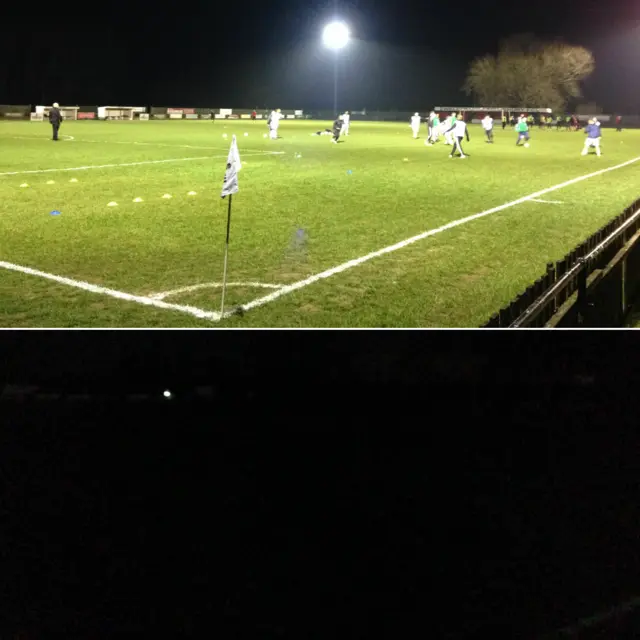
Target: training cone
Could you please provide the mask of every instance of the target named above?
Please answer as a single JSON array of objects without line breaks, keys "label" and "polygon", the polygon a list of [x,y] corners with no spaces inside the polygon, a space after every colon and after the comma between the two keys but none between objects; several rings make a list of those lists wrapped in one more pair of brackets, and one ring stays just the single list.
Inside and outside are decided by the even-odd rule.
[{"label": "training cone", "polygon": [[248,137],[249,134],[246,132],[244,134],[245,137]]},{"label": "training cone", "polygon": [[138,203],[143,201],[143,199],[139,197],[136,197],[133,201],[134,203]]},{"label": "training cone", "polygon": [[47,184],[54,184],[55,182],[54,180],[51,180],[47,181]]},{"label": "training cone", "polygon": [[117,202],[113,201],[107,204],[108,207],[113,207],[117,206]]},{"label": "training cone", "polygon": [[169,194],[165,194],[161,197],[164,199],[170,199],[172,196]]},{"label": "training cone", "polygon": [[189,191],[187,195],[189,196],[193,196],[197,195],[197,192],[193,191]]},{"label": "training cone", "polygon": [[72,183],[76,183],[79,181],[75,178],[73,178],[68,182]]},{"label": "training cone", "polygon": [[21,188],[25,188],[29,186],[27,183],[24,183],[20,185]]}]

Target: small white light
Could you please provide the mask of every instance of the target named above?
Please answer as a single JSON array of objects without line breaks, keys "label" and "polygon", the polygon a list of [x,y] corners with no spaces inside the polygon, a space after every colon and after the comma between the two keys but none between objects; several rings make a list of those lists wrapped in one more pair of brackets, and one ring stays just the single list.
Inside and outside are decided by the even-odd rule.
[{"label": "small white light", "polygon": [[171,393],[169,390],[165,390],[163,393],[164,397],[166,398],[170,398],[172,394]]}]

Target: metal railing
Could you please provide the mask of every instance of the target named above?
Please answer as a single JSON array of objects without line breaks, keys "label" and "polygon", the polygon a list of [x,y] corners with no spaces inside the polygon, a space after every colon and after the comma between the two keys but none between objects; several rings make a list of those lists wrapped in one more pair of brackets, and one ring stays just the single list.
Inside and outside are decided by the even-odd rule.
[{"label": "metal railing", "polygon": [[[508,305],[492,316],[483,328],[515,328],[557,326],[571,307],[574,313],[570,326],[583,326],[591,306],[595,306],[594,295],[590,295],[589,290],[594,288],[618,254],[631,249],[640,230],[640,199],[572,251],[562,261],[547,264],[547,271]],[[618,318],[627,306],[628,296],[624,294],[629,290],[625,258],[621,263],[622,293],[622,309],[611,310],[611,316]],[[633,271],[632,284],[640,280],[640,274]],[[598,303],[601,318],[603,304],[602,300]]]}]

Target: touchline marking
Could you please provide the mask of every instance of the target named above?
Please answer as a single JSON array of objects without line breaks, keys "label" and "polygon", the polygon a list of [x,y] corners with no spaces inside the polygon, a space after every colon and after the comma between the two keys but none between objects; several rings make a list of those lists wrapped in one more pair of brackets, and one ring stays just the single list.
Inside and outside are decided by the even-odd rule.
[{"label": "touchline marking", "polygon": [[[199,290],[207,288],[223,288],[223,283],[216,282],[214,283],[203,283],[184,287],[164,292],[149,295],[148,297],[155,300],[161,300],[167,297]],[[268,289],[279,289],[286,285],[271,284],[256,282],[230,282],[225,286],[230,287],[263,288]]]},{"label": "touchline marking", "polygon": [[563,204],[563,202],[562,201],[546,200],[540,199],[536,199],[532,198],[531,201],[534,202],[542,203],[559,204]]},{"label": "touchline marking", "polygon": [[[58,168],[34,170],[28,170],[12,172],[6,172],[0,173],[0,176],[8,176],[28,174],[36,174],[57,172],[76,171],[98,169],[136,166],[154,164],[193,161],[209,159],[215,159],[226,158],[229,156],[225,155],[207,156],[168,159],[156,160],[142,161],[130,163],[108,164],[102,165],[92,165],[68,168]],[[269,154],[273,155],[285,153],[283,152],[265,152],[263,153],[244,153],[242,157]]]},{"label": "touchline marking", "polygon": [[104,295],[123,300],[157,308],[182,312],[198,318],[216,321],[220,320],[220,313],[207,311],[196,307],[167,303],[160,300],[153,299],[149,297],[134,295],[85,282],[64,277],[8,262],[0,261],[0,268],[18,272],[43,278],[65,285],[73,287],[94,293]]},{"label": "touchline marking", "polygon": [[605,173],[616,170],[640,161],[640,156],[623,163],[581,176],[528,195],[518,199],[473,215],[453,221],[447,224],[412,237],[324,271],[284,287],[272,293],[254,300],[242,306],[243,310],[247,311],[264,305],[292,292],[362,264],[374,258],[396,251],[426,238],[475,220],[523,203],[557,190]]}]

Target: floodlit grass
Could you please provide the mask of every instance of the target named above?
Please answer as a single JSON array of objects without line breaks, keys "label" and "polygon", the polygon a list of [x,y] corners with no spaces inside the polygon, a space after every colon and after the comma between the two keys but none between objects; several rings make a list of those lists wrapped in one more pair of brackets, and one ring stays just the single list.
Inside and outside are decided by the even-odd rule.
[{"label": "floodlit grass", "polygon": [[[240,192],[233,201],[227,308],[246,303],[275,291],[253,285],[288,285],[434,228],[594,171],[640,156],[640,132],[604,130],[602,158],[580,156],[584,133],[533,130],[531,148],[515,148],[515,133],[497,129],[493,146],[485,143],[479,126],[470,127],[469,159],[450,159],[444,144],[425,148],[423,139],[413,140],[408,124],[352,123],[351,135],[338,145],[310,134],[328,123],[283,121],[280,141],[265,140],[266,123],[241,121],[164,122],[65,122],[60,133],[75,138],[53,143],[46,123],[0,122],[1,261],[142,297],[205,283],[221,283],[227,203],[219,198],[231,134],[236,133],[244,166],[240,174]],[[24,273],[0,269],[0,325],[10,327],[478,327],[544,271],[546,263],[558,259],[638,197],[640,162],[540,196],[563,204],[525,202],[430,237],[295,290],[246,313],[216,321],[82,290]],[[221,288],[213,286],[166,296],[164,302],[218,312]],[[307,234],[302,247],[295,246],[298,228]],[[131,165],[66,171],[62,168]]]}]

